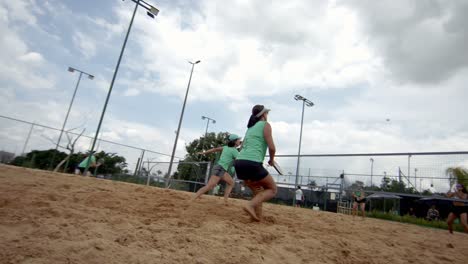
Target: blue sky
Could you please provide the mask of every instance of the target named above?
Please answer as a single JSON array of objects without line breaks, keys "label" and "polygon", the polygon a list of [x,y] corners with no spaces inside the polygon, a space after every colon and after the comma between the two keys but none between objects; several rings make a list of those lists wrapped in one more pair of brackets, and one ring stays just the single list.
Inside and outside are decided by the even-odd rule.
[{"label": "blue sky", "polygon": [[[468,39],[467,20],[463,13],[468,7],[464,1],[389,1],[233,1],[228,4],[220,1],[181,1],[148,1],[160,8],[160,14],[153,21],[140,9],[136,17],[103,124],[103,138],[167,153],[171,151],[190,70],[187,60],[202,60],[195,69],[177,152],[179,156],[184,156],[184,144],[202,135],[206,126],[201,115],[215,118],[217,123],[210,126],[210,132],[226,131],[243,135],[252,105],[263,104],[273,109],[270,117],[279,154],[292,154],[297,152],[301,105],[292,98],[298,93],[314,102],[315,106],[306,110],[304,126],[303,153],[321,153],[439,151],[466,150],[468,121],[462,117],[466,112],[468,57],[464,47]],[[86,133],[93,136],[134,5],[132,1],[103,0],[63,1],[18,0],[0,2],[0,60],[0,114],[60,128],[78,75],[67,72],[68,65],[96,75],[94,80],[82,79],[67,127],[86,127]],[[14,124],[0,121],[3,131],[1,148],[12,151],[21,147],[25,127],[13,128]],[[34,144],[49,144],[39,138]]]}]

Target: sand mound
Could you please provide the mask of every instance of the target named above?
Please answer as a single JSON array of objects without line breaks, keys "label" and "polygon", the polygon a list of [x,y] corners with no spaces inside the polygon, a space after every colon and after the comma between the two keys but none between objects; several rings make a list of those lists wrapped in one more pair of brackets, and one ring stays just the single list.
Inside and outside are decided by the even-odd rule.
[{"label": "sand mound", "polygon": [[253,263],[466,263],[468,259],[468,235],[458,233],[451,236],[447,231],[371,219],[359,220],[348,216],[268,204],[264,207],[267,220],[263,223],[251,222],[248,216],[241,210],[242,200],[233,200],[230,206],[224,206],[221,198],[206,196],[188,207],[187,202],[192,194],[188,193],[96,179],[6,166],[0,166],[0,263],[206,263],[240,264]]}]

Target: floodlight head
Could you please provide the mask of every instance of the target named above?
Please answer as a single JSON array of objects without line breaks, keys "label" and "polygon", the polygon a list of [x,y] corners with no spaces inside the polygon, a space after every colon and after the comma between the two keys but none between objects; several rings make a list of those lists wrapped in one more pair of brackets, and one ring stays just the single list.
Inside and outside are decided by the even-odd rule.
[{"label": "floodlight head", "polygon": [[310,107],[314,106],[314,103],[306,99],[305,98],[305,102],[308,107]]},{"label": "floodlight head", "polygon": [[88,75],[88,78],[91,80],[95,79],[94,78],[94,76],[92,75]]},{"label": "floodlight head", "polygon": [[201,117],[203,121],[204,120],[207,118],[204,116]]},{"label": "floodlight head", "polygon": [[76,70],[71,67],[68,67],[68,71],[70,72],[74,72]]},{"label": "floodlight head", "polygon": [[215,124],[216,122],[216,120],[212,120],[212,123]]},{"label": "floodlight head", "polygon": [[295,95],[294,98],[296,100],[303,100],[304,98],[303,97],[299,95]]},{"label": "floodlight head", "polygon": [[200,60],[199,60],[194,63],[197,64],[201,62]]},{"label": "floodlight head", "polygon": [[148,11],[147,10],[147,15],[152,18],[154,19],[155,17],[153,14]]},{"label": "floodlight head", "polygon": [[154,16],[157,16],[159,12],[159,9],[155,8],[157,7],[151,6],[149,11],[147,11],[153,15],[152,17],[154,18]]}]

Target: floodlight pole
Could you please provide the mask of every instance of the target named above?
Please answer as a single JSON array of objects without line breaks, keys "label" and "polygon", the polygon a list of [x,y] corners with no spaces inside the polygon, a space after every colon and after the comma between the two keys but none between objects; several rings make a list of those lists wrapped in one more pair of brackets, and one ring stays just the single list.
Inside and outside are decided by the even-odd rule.
[{"label": "floodlight pole", "polygon": [[[102,123],[106,110],[108,103],[113,87],[119,68],[121,61],[127,42],[135,16],[137,10],[140,5],[144,8],[148,10],[147,14],[154,19],[154,16],[158,14],[159,10],[156,8],[148,4],[144,1],[140,0],[131,0],[136,3],[128,29],[121,50],[116,67],[114,71],[113,77],[110,86],[106,99],[101,115],[95,135],[93,139],[92,145],[89,154],[89,158],[93,153],[94,149],[100,130]],[[83,175],[87,175],[90,163],[90,159],[86,163],[86,167]]]},{"label": "floodlight pole", "polygon": [[[297,188],[298,184],[299,177],[300,159],[301,149],[302,137],[303,123],[304,117],[304,113],[305,107],[306,105],[310,107],[314,105],[312,102],[305,98],[299,95],[295,95],[294,99],[298,101],[302,101],[303,102],[302,109],[301,123],[300,132],[299,144],[298,151],[298,155],[296,171],[295,184],[295,188]],[[293,207],[296,203],[296,197],[294,194],[293,199]]]},{"label": "floodlight pole", "polygon": [[374,159],[372,158],[370,158],[371,164],[371,176],[370,174],[371,180],[371,188],[373,185],[373,169]]},{"label": "floodlight pole", "polygon": [[208,129],[210,121],[214,124],[216,123],[216,120],[215,120],[211,118],[206,116],[202,116],[202,120],[208,119],[207,120],[207,121],[205,133],[205,137],[204,141],[206,142],[207,138]]},{"label": "floodlight pole", "polygon": [[178,128],[176,132],[176,136],[172,152],[168,170],[168,175],[165,184],[166,188],[170,186],[169,185],[171,177],[172,168],[175,155],[176,147],[177,147],[177,143],[180,131],[186,104],[188,96],[190,86],[193,73],[195,64],[201,63],[199,59],[198,61],[194,62],[188,62],[192,65],[189,79],[187,87],[183,105],[178,125]]},{"label": "floodlight pole", "polygon": [[202,120],[208,119],[207,120],[207,121],[205,133],[205,138],[207,135],[208,129],[210,121],[214,124],[216,123],[216,120],[215,120],[211,118],[206,116],[202,116]]},{"label": "floodlight pole", "polygon": [[411,155],[408,155],[408,172],[407,177],[408,187],[409,189],[410,183],[410,176],[411,178],[410,173],[410,165]]},{"label": "floodlight pole", "polygon": [[94,76],[81,70],[72,67],[68,67],[68,71],[72,73],[76,71],[79,72],[79,76],[74,90],[72,98],[69,105],[68,110],[66,114],[65,119],[63,123],[62,128],[60,132],[58,140],[56,144],[55,150],[52,154],[52,157],[49,165],[49,169],[53,169],[53,166],[58,148],[68,119],[77,91],[83,74],[87,75],[89,79],[93,80]]},{"label": "floodlight pole", "polygon": [[416,192],[417,190],[417,175],[418,169],[416,168],[414,169],[415,173],[414,171],[415,177],[414,175],[415,181],[415,185],[414,188]]},{"label": "floodlight pole", "polygon": [[35,123],[32,123],[31,126],[30,131],[29,129],[28,135],[26,139],[23,147],[23,152],[22,150],[21,156],[25,156],[26,147],[27,147],[29,141],[33,130],[35,125]]}]

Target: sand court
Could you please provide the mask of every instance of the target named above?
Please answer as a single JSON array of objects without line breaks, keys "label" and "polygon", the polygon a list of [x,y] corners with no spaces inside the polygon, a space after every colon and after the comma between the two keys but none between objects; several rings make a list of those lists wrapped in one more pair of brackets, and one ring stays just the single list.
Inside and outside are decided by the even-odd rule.
[{"label": "sand court", "polygon": [[460,233],[450,235],[447,231],[373,219],[354,219],[350,216],[270,204],[264,206],[265,221],[261,223],[252,222],[241,208],[245,201],[232,199],[229,205],[225,206],[221,197],[206,196],[194,203],[187,204],[193,194],[189,193],[85,177],[0,165],[0,263],[240,263],[451,263],[466,263],[468,259],[468,235]]}]

